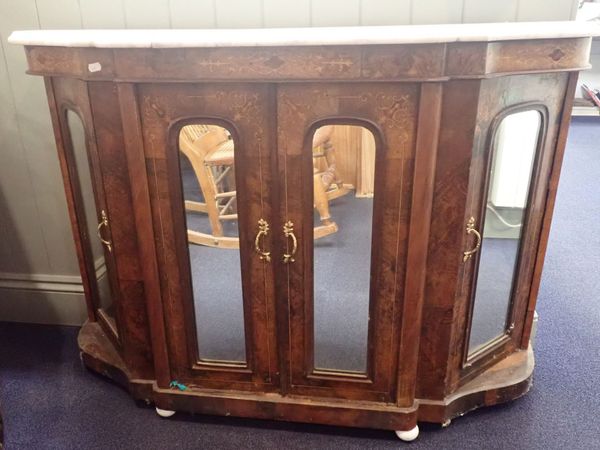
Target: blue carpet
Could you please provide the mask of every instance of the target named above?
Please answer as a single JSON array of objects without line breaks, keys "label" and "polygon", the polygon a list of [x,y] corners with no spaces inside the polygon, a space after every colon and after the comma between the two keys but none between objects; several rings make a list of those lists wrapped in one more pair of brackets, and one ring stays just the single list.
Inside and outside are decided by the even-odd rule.
[{"label": "blue carpet", "polygon": [[477,348],[502,335],[506,327],[506,318],[510,299],[519,241],[517,239],[493,238],[484,237],[480,251],[481,255],[479,262],[469,347],[469,352],[474,352]]},{"label": "blue carpet", "polygon": [[533,388],[527,396],[513,403],[477,411],[455,421],[446,430],[434,425],[422,425],[420,439],[410,444],[400,443],[391,432],[179,414],[169,420],[159,419],[152,408],[138,407],[124,391],[81,367],[78,355],[75,328],[0,323],[0,403],[5,422],[6,449],[154,449],[245,448],[286,449],[327,448],[362,449],[376,448],[449,449],[600,449],[600,426],[598,420],[600,409],[600,306],[597,299],[600,288],[600,187],[597,180],[600,170],[600,122],[596,119],[577,119],[572,125],[562,176],[538,306],[540,322],[536,347],[536,368]]}]

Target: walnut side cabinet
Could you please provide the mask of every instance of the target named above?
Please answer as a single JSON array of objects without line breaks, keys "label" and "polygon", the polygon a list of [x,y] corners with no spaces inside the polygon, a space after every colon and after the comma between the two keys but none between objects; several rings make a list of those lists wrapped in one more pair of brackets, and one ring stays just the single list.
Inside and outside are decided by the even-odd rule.
[{"label": "walnut side cabinet", "polygon": [[[175,411],[395,430],[402,439],[416,438],[418,421],[444,423],[471,410],[515,399],[529,391],[534,363],[530,341],[536,301],[578,71],[587,68],[592,33],[578,25],[493,24],[428,27],[361,28],[330,31],[330,41],[314,30],[178,31],[17,31],[10,40],[25,46],[30,73],[44,77],[89,315],[78,337],[84,364],[123,385],[133,397],[154,404],[163,416]],[[367,292],[365,368],[359,371],[325,369],[315,366],[314,285],[318,282],[314,272],[312,134],[324,124],[361,126],[371,132],[376,146],[373,211],[359,220],[372,228]],[[241,362],[201,359],[187,240],[178,140],[181,128],[198,121],[226,128],[234,140],[239,250],[245,353]],[[487,302],[483,269],[491,264],[508,298],[495,320],[500,328],[474,350],[470,344],[477,302]],[[502,207],[499,156],[529,139],[531,149],[522,197]],[[495,217],[518,231],[506,283],[483,226]],[[505,120],[513,115],[529,137],[518,137]],[[81,137],[73,133],[73,116],[81,123]],[[520,214],[516,225],[506,218],[515,211]]]}]

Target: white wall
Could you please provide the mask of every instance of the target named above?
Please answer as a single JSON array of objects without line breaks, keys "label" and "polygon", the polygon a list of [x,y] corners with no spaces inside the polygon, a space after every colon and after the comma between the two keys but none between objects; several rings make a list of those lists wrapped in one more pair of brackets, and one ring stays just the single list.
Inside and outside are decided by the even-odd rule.
[{"label": "white wall", "polygon": [[531,171],[536,150],[541,120],[540,112],[533,110],[510,114],[503,119],[498,129],[495,143],[494,158],[488,201],[495,207],[502,208],[516,208],[524,210],[526,206],[531,176]]},{"label": "white wall", "polygon": [[7,45],[6,38],[15,29],[116,28],[201,28],[403,24],[508,21],[567,20],[575,17],[577,0],[273,0],[0,0],[0,320],[77,324],[85,319],[85,309],[61,180],[42,79],[25,75],[26,63],[23,49],[19,46]]}]

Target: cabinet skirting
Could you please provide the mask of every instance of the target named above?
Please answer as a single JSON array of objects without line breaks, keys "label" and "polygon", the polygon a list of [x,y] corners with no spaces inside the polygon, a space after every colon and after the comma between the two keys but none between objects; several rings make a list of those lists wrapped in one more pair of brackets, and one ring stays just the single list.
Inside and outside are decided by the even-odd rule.
[{"label": "cabinet skirting", "polygon": [[327,425],[348,426],[348,422],[357,427],[394,430],[411,428],[418,421],[447,424],[451,420],[479,407],[500,404],[519,398],[528,392],[531,386],[534,364],[534,358],[532,348],[515,353],[442,400],[416,399],[411,408],[401,408],[376,402],[328,400],[317,401],[313,398],[273,393],[252,394],[241,392],[228,392],[200,389],[181,391],[174,389],[162,389],[152,380],[132,379],[125,364],[102,329],[98,324],[85,322],[78,339],[82,360],[88,368],[111,379],[126,389],[136,400],[168,410],[224,416],[231,416],[295,422],[308,422]]}]

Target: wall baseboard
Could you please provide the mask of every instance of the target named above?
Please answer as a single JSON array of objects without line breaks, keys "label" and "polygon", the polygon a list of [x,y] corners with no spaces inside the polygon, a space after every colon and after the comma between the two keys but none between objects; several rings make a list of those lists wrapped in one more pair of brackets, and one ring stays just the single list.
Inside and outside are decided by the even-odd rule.
[{"label": "wall baseboard", "polygon": [[20,322],[61,325],[80,325],[86,320],[87,316],[85,299],[80,277],[68,275],[27,274],[9,273],[0,273],[0,321]]},{"label": "wall baseboard", "polygon": [[29,274],[0,272],[0,289],[11,289],[43,291],[62,292],[83,293],[82,281],[80,276],[70,275]]}]

